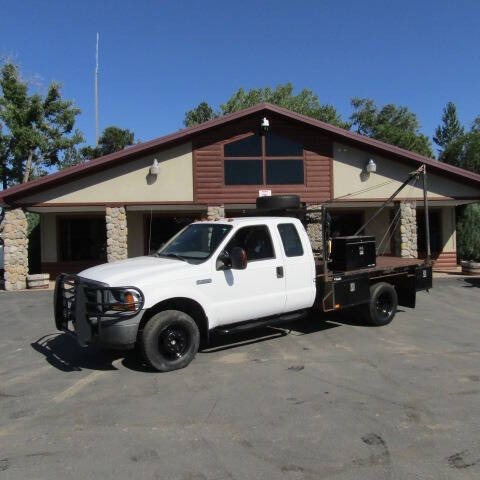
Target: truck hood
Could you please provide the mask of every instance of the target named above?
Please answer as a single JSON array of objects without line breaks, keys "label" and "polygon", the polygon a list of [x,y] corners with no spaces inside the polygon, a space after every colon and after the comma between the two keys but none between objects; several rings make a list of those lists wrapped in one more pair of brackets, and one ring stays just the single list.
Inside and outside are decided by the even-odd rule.
[{"label": "truck hood", "polygon": [[163,275],[168,276],[168,281],[185,275],[185,271],[194,266],[180,260],[147,256],[143,256],[115,262],[102,264],[82,271],[78,275],[84,278],[105,283],[111,286],[130,286],[141,287],[143,283],[154,276]]}]

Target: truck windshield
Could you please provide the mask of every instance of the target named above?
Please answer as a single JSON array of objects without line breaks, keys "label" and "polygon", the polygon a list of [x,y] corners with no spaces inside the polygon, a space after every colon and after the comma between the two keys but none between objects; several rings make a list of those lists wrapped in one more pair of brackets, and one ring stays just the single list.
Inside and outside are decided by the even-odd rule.
[{"label": "truck windshield", "polygon": [[160,257],[168,257],[175,258],[193,263],[199,263],[207,258],[216,250],[218,246],[232,228],[231,225],[220,224],[194,223],[184,228],[155,253],[154,255]]}]

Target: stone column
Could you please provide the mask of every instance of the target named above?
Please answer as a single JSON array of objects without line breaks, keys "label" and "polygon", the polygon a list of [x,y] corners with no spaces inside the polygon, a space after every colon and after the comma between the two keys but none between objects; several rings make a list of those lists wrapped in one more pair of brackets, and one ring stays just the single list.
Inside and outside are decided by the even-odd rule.
[{"label": "stone column", "polygon": [[322,218],[321,205],[310,204],[306,208],[305,227],[312,247],[313,253],[315,257],[323,257],[323,225]]},{"label": "stone column", "polygon": [[398,225],[395,232],[395,244],[396,248],[395,255],[405,258],[418,258],[417,243],[417,232],[416,209],[416,201],[403,201],[401,202],[396,202],[396,207],[400,209]]},{"label": "stone column", "polygon": [[207,211],[207,220],[218,220],[225,217],[225,212],[224,205],[220,205],[216,206],[208,206]]},{"label": "stone column", "polygon": [[110,262],[126,259],[128,255],[127,250],[128,245],[127,234],[127,222],[125,208],[123,207],[106,207],[106,220],[107,242],[107,261]]},{"label": "stone column", "polygon": [[26,289],[26,277],[28,273],[28,249],[27,220],[25,214],[22,209],[15,209],[13,210],[6,210],[3,222],[3,229],[4,249],[5,289],[10,291]]}]

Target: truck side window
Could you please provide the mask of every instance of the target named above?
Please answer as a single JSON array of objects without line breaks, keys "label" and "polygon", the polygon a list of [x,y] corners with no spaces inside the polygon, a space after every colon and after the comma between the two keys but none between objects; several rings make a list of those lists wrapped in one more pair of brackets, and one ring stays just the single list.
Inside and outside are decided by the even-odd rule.
[{"label": "truck side window", "polygon": [[229,255],[233,248],[238,246],[244,249],[247,255],[248,261],[262,260],[275,258],[274,250],[271,238],[267,227],[263,225],[256,225],[242,228],[236,233],[225,249],[226,253]]},{"label": "truck side window", "polygon": [[278,228],[282,241],[285,253],[287,257],[303,256],[303,247],[296,228],[294,224],[288,223],[286,224],[279,224]]}]

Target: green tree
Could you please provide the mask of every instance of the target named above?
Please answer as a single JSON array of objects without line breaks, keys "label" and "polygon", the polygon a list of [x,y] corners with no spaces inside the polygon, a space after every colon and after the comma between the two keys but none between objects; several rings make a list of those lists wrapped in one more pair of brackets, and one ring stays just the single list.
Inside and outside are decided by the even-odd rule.
[{"label": "green tree", "polygon": [[61,99],[61,85],[52,81],[44,97],[37,93],[30,94],[27,82],[21,78],[18,67],[11,63],[6,63],[0,70],[0,167],[3,188],[7,188],[11,184],[27,182],[32,176],[44,175],[49,168],[61,165],[64,153],[83,141],[81,133],[74,129],[75,120],[80,110],[74,106],[72,101]]},{"label": "green tree", "polygon": [[[103,130],[98,142],[98,146],[94,147],[89,146],[81,148],[81,153],[85,159],[92,159],[116,152],[134,144],[134,133],[127,129],[123,129],[115,126],[109,126]],[[72,154],[73,163],[75,164],[77,160],[73,151]]]},{"label": "green tree", "polygon": [[283,85],[279,85],[273,89],[269,87],[246,90],[242,88],[238,89],[225,103],[221,104],[219,112],[215,112],[206,102],[202,102],[199,106],[185,114],[184,122],[185,126],[191,126],[206,120],[238,111],[255,105],[259,103],[266,102],[271,103],[298,113],[344,128],[349,128],[349,124],[343,121],[334,107],[328,104],[321,104],[317,95],[308,89],[301,90],[298,94],[294,94],[294,89],[292,83],[288,83]]},{"label": "green tree", "polygon": [[450,143],[442,153],[441,160],[447,163],[472,171],[476,173],[480,173],[480,130],[475,129],[475,125],[470,132],[462,135]]},{"label": "green tree", "polygon": [[437,127],[435,131],[435,135],[432,140],[439,146],[439,159],[442,160],[442,155],[446,148],[464,134],[464,129],[458,118],[455,104],[449,101],[443,111],[442,118],[442,124]]},{"label": "green tree", "polygon": [[404,106],[397,106],[393,104],[388,104],[380,108],[376,104],[372,99],[364,98],[352,98],[351,103],[354,110],[350,118],[352,125],[356,130],[359,133],[382,141],[426,156],[433,157],[433,153],[431,149],[430,141],[427,136],[420,133],[420,125],[416,115]]},{"label": "green tree", "polygon": [[480,261],[480,204],[471,204],[466,206],[457,225],[458,247],[461,260],[468,260],[477,262]]},{"label": "green tree", "polygon": [[217,116],[213,110],[206,101],[202,101],[198,106],[193,109],[186,112],[185,115],[184,122],[183,122],[186,127],[190,127],[195,125],[200,124],[215,118]]}]

